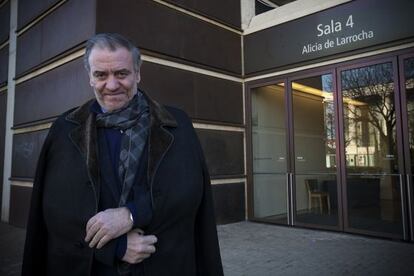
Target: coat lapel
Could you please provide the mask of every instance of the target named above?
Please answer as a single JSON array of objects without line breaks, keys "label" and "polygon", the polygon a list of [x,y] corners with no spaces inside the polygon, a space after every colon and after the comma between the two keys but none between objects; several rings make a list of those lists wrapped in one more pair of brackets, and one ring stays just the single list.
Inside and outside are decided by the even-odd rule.
[{"label": "coat lapel", "polygon": [[154,203],[152,186],[157,169],[160,163],[170,147],[174,139],[173,135],[164,127],[177,127],[177,122],[173,117],[166,109],[156,102],[151,99],[146,95],[147,100],[149,104],[151,115],[151,122],[149,134],[149,143],[148,147],[149,152],[148,161],[148,169],[147,173],[148,181],[151,191],[151,198],[154,210],[156,207]]},{"label": "coat lapel", "polygon": [[[66,119],[79,125],[73,129],[70,134],[70,139],[85,158],[88,172],[90,180],[95,188],[96,198],[99,199],[100,187],[97,141],[96,115],[89,109],[95,100],[91,100],[67,115]],[[173,142],[174,138],[172,134],[165,127],[177,127],[177,123],[173,116],[162,106],[143,92],[148,102],[150,108],[151,118],[148,142],[148,165],[147,176],[151,191],[151,196],[153,208],[155,208],[152,189],[152,185],[157,168]],[[121,192],[129,195],[130,189]]]},{"label": "coat lapel", "polygon": [[100,188],[99,169],[98,162],[97,139],[97,133],[95,113],[90,112],[90,108],[94,101],[95,100],[91,100],[86,103],[67,115],[66,119],[79,125],[70,132],[69,136],[71,140],[75,145],[78,149],[83,157],[85,158],[89,179],[92,183],[96,197],[97,203],[99,198]]}]

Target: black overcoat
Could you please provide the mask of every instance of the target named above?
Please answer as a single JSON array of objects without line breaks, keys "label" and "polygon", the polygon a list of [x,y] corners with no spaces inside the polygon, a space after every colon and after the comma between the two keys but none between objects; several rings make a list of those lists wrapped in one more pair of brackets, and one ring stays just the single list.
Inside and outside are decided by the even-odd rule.
[{"label": "black overcoat", "polygon": [[[91,275],[93,261],[98,261],[108,265],[115,265],[114,255],[115,239],[99,250],[89,248],[84,241],[87,221],[98,212],[101,184],[100,174],[98,162],[99,154],[98,146],[96,142],[97,132],[94,113],[89,110],[93,100],[60,116],[53,124],[45,141],[39,160],[33,187],[31,206],[27,229],[22,275],[71,275]],[[146,96],[150,106],[151,122],[148,141],[148,182],[150,186],[153,216],[146,233],[157,236],[156,252],[142,263],[144,275],[223,275],[212,202],[210,180],[200,145],[190,119],[179,109],[163,107]]]}]

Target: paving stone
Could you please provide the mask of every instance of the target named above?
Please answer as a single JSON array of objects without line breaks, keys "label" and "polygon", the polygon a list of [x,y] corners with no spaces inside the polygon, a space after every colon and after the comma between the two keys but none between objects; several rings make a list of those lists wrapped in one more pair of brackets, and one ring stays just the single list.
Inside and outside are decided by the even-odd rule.
[{"label": "paving stone", "polygon": [[280,226],[248,222],[242,222],[219,226],[218,230],[225,275],[246,275],[250,276],[273,275],[380,275],[414,275],[414,244],[400,241],[395,241],[340,233]]},{"label": "paving stone", "polygon": [[[218,231],[224,270],[226,276],[262,276],[285,275],[289,276],[314,275],[364,275],[385,276],[389,275],[414,276],[414,243],[367,237],[340,233],[247,222],[236,223],[218,226]],[[24,245],[25,233],[24,229],[14,227],[0,222],[0,276],[20,276],[22,254]]]}]

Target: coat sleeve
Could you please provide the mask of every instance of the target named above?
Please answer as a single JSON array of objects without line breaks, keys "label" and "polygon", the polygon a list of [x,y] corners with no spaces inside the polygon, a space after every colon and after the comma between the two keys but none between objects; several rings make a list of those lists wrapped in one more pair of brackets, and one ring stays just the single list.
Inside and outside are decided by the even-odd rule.
[{"label": "coat sleeve", "polygon": [[117,263],[116,250],[117,243],[119,238],[117,238],[109,242],[104,246],[100,249],[95,249],[95,253],[94,256],[95,260],[99,262],[108,266],[113,266]]},{"label": "coat sleeve", "polygon": [[203,170],[203,194],[202,201],[199,207],[195,223],[195,239],[196,251],[197,275],[214,275],[218,276],[223,275],[223,271],[218,240],[212,195],[210,178],[204,157],[198,138],[196,142]]},{"label": "coat sleeve", "polygon": [[47,232],[43,216],[42,206],[43,184],[47,166],[48,152],[50,145],[51,138],[54,127],[52,126],[47,136],[42,148],[38,161],[33,186],[29,215],[27,224],[22,269],[22,276],[37,275],[46,275],[46,260]]}]

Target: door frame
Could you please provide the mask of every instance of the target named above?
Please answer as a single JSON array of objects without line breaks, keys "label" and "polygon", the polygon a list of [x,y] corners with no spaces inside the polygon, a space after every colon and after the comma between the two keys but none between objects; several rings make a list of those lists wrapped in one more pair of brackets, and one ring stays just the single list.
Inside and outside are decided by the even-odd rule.
[{"label": "door frame", "polygon": [[394,92],[394,101],[396,121],[396,138],[398,159],[399,174],[387,174],[385,175],[395,176],[400,175],[401,208],[403,233],[402,236],[388,233],[365,230],[350,227],[348,217],[348,200],[347,190],[348,186],[347,181],[346,156],[344,142],[344,124],[343,103],[341,93],[342,89],[341,82],[338,81],[336,90],[338,95],[338,108],[340,121],[338,127],[341,131],[339,138],[341,146],[341,171],[343,172],[341,176],[344,216],[344,232],[363,234],[372,236],[385,237],[397,239],[407,239],[405,200],[405,181],[401,176],[404,172],[403,153],[403,145],[401,129],[401,114],[400,110],[401,104],[400,97],[398,71],[397,55],[390,56],[373,59],[365,60],[349,65],[339,66],[336,68],[337,74],[337,79],[341,81],[341,72],[349,70],[371,66],[378,64],[391,63],[393,72]]},{"label": "door frame", "polygon": [[[295,156],[294,125],[293,102],[292,82],[298,80],[330,74],[332,75],[333,98],[335,118],[335,135],[337,140],[337,133],[338,129],[337,124],[337,107],[335,102],[336,100],[336,83],[337,81],[335,71],[335,67],[328,67],[316,68],[309,70],[295,73],[290,75],[287,79],[288,80],[287,93],[289,99],[288,106],[289,114],[288,112],[289,122],[289,136],[290,146],[289,150],[291,174],[290,184],[292,192],[292,217],[293,225],[296,226],[311,228],[328,230],[343,231],[342,227],[342,200],[340,193],[339,172],[339,167],[336,168],[337,182],[337,192],[338,222],[337,226],[301,222],[296,219],[296,214],[297,208],[296,201],[296,181]],[[336,162],[338,165],[339,157],[338,146],[336,143]]]},{"label": "door frame", "polygon": [[[347,232],[352,233],[380,237],[401,239],[401,237],[381,232],[362,231],[358,229],[351,229],[344,226],[349,224],[346,197],[346,178],[346,169],[343,130],[339,130],[343,125],[343,116],[342,99],[340,95],[340,72],[347,69],[357,68],[380,63],[387,60],[392,60],[394,76],[394,98],[397,117],[397,143],[403,143],[397,146],[399,156],[407,156],[406,141],[404,129],[407,125],[406,118],[401,115],[404,110],[404,102],[401,98],[403,81],[401,66],[403,58],[414,57],[414,47],[361,58],[356,57],[347,61],[280,75],[245,82],[245,102],[246,144],[247,220],[270,223],[262,219],[254,217],[253,172],[253,158],[251,112],[251,90],[258,87],[285,82],[285,96],[286,109],[285,124],[287,128],[286,139],[288,164],[287,181],[288,225]],[[293,141],[293,124],[292,103],[290,85],[290,81],[317,75],[333,71],[334,91],[334,102],[336,130],[336,155],[338,182],[338,227],[321,227],[321,225],[305,224],[295,222],[295,194],[292,162],[295,163],[292,157]],[[414,241],[414,178],[403,177],[401,188],[403,239]],[[399,165],[405,172],[406,168],[405,162],[403,166]],[[398,158],[400,163],[403,158]]]},{"label": "door frame", "polygon": [[409,139],[409,129],[408,125],[407,106],[405,82],[405,78],[404,61],[409,58],[414,58],[414,52],[404,54],[398,56],[399,84],[401,103],[402,132],[404,158],[405,166],[404,177],[406,184],[407,201],[406,204],[407,208],[408,228],[408,234],[410,241],[414,241],[414,205],[413,182],[413,172],[411,170],[411,164],[414,160],[412,161],[410,156]]},{"label": "door frame", "polygon": [[[251,96],[253,89],[281,83],[284,83],[285,91],[285,98],[284,96],[285,104],[284,102],[286,108],[287,104],[287,100],[286,89],[287,78],[269,78],[269,79],[252,82],[246,84],[245,89],[245,104],[246,110],[249,110],[249,115],[246,114],[246,166],[247,188],[247,201],[248,209],[247,211],[248,219],[252,221],[269,223],[269,221],[265,219],[258,218],[254,216],[254,194],[253,171],[253,148],[252,125],[252,120],[251,116],[252,112],[252,107]],[[291,216],[291,187],[289,184],[290,175],[286,171],[287,182],[286,180],[287,190],[287,225],[292,225]],[[288,139],[288,117],[286,114],[285,119],[286,139],[285,143],[288,147],[289,142]],[[287,168],[287,171],[289,171],[289,160],[290,156],[289,155],[288,150],[286,150],[286,155],[287,160],[286,164]]]}]

